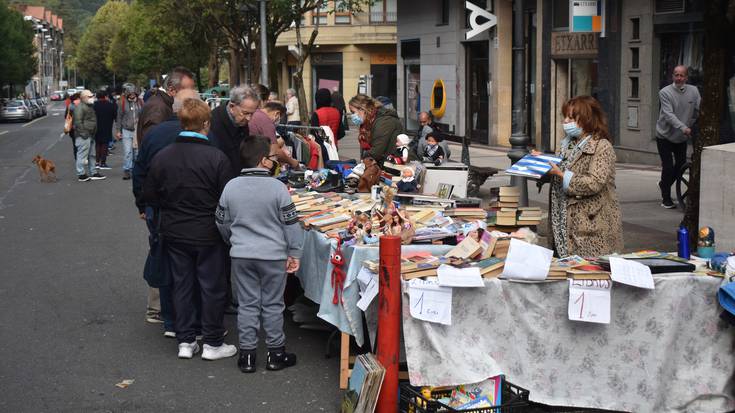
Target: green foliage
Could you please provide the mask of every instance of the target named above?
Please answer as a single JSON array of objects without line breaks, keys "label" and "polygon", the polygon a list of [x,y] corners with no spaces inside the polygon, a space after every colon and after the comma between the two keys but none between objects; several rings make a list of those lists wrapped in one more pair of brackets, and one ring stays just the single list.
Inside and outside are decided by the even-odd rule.
[{"label": "green foliage", "polygon": [[0,46],[0,85],[17,85],[26,83],[35,72],[37,65],[37,60],[35,56],[35,48],[33,44],[34,32],[30,23],[25,21],[20,13],[9,9],[4,1],[0,0]]},{"label": "green foliage", "polygon": [[125,22],[128,15],[129,8],[126,2],[120,1],[109,1],[100,8],[92,19],[77,45],[76,56],[76,65],[82,76],[95,84],[109,83],[112,79],[112,73],[105,64],[112,40]]}]

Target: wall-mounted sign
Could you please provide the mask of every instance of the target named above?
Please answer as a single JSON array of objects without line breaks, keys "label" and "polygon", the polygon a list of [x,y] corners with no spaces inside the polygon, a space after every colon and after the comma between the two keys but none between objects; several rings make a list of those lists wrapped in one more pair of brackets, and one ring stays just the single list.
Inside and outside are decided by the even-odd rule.
[{"label": "wall-mounted sign", "polygon": [[570,32],[603,32],[604,3],[602,0],[597,1],[570,1]]},{"label": "wall-mounted sign", "polygon": [[[469,29],[466,33],[466,41],[489,29],[497,24],[497,17],[493,14],[485,10],[469,1],[465,1],[466,9],[470,11],[469,22]],[[478,23],[479,18],[486,20],[482,23]]]},{"label": "wall-mounted sign", "polygon": [[558,32],[551,32],[551,56],[556,58],[561,57],[596,57],[598,53],[598,33],[580,33]]}]

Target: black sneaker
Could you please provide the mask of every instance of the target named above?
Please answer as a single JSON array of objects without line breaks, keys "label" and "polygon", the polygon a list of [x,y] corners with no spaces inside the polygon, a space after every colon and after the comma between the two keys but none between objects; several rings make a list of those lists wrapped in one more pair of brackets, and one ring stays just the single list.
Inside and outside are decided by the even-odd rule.
[{"label": "black sneaker", "polygon": [[126,171],[128,170],[124,171],[122,179],[125,180],[130,180],[131,178],[131,176],[130,171]]},{"label": "black sneaker", "polygon": [[255,350],[249,350],[251,351],[241,349],[239,355],[237,364],[239,369],[244,373],[252,373],[256,372],[256,354]]},{"label": "black sneaker", "polygon": [[99,173],[95,173],[89,178],[92,180],[102,180],[106,179],[106,176],[102,175]]},{"label": "black sneaker", "polygon": [[104,164],[101,164],[98,168],[102,170],[108,170],[112,169],[105,163],[102,163]]},{"label": "black sneaker", "polygon": [[91,179],[88,175],[84,174],[78,176],[78,180],[79,182],[83,182],[90,181]]},{"label": "black sneaker", "polygon": [[671,200],[670,199],[668,200],[663,200],[661,204],[661,206],[667,209],[674,209],[677,207],[675,203]]},{"label": "black sneaker", "polygon": [[266,369],[275,371],[284,369],[285,368],[293,366],[296,364],[296,355],[292,353],[286,353],[283,347],[279,349],[273,349],[269,350],[267,354],[267,358]]}]

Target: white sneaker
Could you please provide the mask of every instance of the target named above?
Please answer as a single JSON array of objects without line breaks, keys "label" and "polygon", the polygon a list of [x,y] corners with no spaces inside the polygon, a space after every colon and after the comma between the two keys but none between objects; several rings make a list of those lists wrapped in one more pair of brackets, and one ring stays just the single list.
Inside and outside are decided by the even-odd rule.
[{"label": "white sneaker", "polygon": [[223,344],[217,347],[206,344],[203,345],[202,359],[207,360],[216,360],[230,357],[234,356],[237,352],[237,348],[233,345],[223,343]]},{"label": "white sneaker", "polygon": [[176,333],[173,331],[164,331],[163,335],[167,338],[176,338]]},{"label": "white sneaker", "polygon": [[196,341],[191,343],[179,343],[179,348],[178,357],[184,359],[191,359],[194,354],[198,353],[200,349],[198,343],[197,345]]}]

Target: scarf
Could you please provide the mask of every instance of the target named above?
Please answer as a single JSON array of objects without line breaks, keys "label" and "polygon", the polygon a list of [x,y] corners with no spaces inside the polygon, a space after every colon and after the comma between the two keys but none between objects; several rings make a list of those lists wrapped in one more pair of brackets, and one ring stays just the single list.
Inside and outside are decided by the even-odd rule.
[{"label": "scarf", "polygon": [[377,111],[376,109],[372,110],[373,111],[366,110],[366,117],[363,121],[362,125],[360,127],[358,140],[359,138],[360,148],[363,150],[367,150],[371,149],[372,132],[372,128],[376,117]]},{"label": "scarf", "polygon": [[433,147],[431,145],[427,145],[425,150],[426,156],[427,156],[433,159],[434,156],[437,151],[438,151],[439,146],[438,144]]},{"label": "scarf", "polygon": [[[551,224],[556,249],[558,256],[563,258],[569,256],[568,243],[566,204],[567,197],[563,187],[563,178],[555,176],[551,178]],[[568,136],[562,141],[560,155],[562,159],[558,166],[562,171],[566,171],[567,167],[573,163],[582,153],[584,147],[590,138],[590,135],[579,141]]]}]

